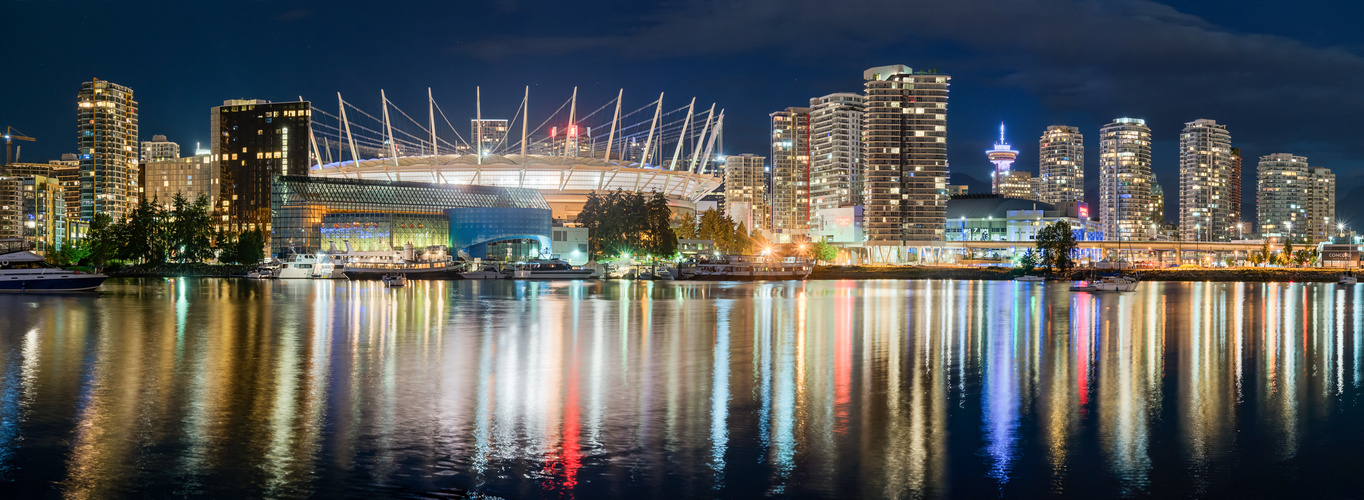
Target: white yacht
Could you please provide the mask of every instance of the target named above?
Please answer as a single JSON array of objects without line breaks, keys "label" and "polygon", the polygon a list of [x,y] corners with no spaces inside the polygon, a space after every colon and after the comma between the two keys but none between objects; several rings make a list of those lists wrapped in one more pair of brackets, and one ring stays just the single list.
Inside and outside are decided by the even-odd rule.
[{"label": "white yacht", "polygon": [[0,292],[63,292],[93,290],[102,284],[108,277],[102,274],[91,274],[66,270],[48,264],[42,256],[27,250],[27,243],[17,239],[0,241]]},{"label": "white yacht", "polygon": [[1025,282],[1043,282],[1046,280],[1045,277],[1033,275],[1021,275],[1013,279],[1014,281]]},{"label": "white yacht", "polygon": [[538,260],[515,264],[513,268],[513,278],[518,279],[590,279],[596,274],[595,270],[572,267],[568,262],[556,259],[549,260]]},{"label": "white yacht", "polygon": [[1093,283],[1094,291],[1113,291],[1122,292],[1135,291],[1138,284],[1137,278],[1130,276],[1109,276],[1101,278],[1099,281]]},{"label": "white yacht", "polygon": [[275,277],[282,279],[346,279],[343,264],[333,259],[329,255],[321,253],[300,253],[291,255],[283,261]]},{"label": "white yacht", "polygon": [[474,280],[481,280],[504,279],[508,277],[503,271],[498,268],[496,264],[489,262],[484,262],[476,260],[467,264],[467,269],[459,273],[459,277],[463,279]]}]

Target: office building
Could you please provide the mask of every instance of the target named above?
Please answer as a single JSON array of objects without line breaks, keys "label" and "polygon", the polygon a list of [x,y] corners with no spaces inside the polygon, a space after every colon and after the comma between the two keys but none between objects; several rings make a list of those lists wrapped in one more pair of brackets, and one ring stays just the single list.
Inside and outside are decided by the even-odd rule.
[{"label": "office building", "polygon": [[152,141],[142,141],[141,146],[140,162],[145,163],[180,158],[180,146],[176,143],[167,140],[166,136],[162,135],[153,135]]},{"label": "office building", "polygon": [[211,206],[216,206],[220,193],[219,162],[212,161],[212,154],[149,162],[142,165],[144,198],[167,207],[171,205],[176,194],[180,194],[192,202],[203,196],[208,196]]},{"label": "office building", "polygon": [[1228,241],[1235,232],[1231,217],[1230,197],[1231,181],[1231,139],[1225,125],[1206,119],[1198,119],[1185,125],[1180,137],[1179,222],[1181,241]]},{"label": "office building", "polygon": [[1144,120],[1133,118],[1120,118],[1106,125],[1100,130],[1100,154],[1099,213],[1104,235],[1110,240],[1144,240],[1154,238],[1161,218],[1154,216],[1155,209],[1152,203],[1151,145],[1151,132]]},{"label": "office building", "polygon": [[776,243],[786,243],[806,238],[811,214],[810,194],[811,154],[811,108],[801,107],[792,107],[771,114],[771,189],[769,193],[771,230]]},{"label": "office building", "polygon": [[1043,202],[1058,205],[1070,203],[1082,203],[1084,199],[1084,152],[1083,137],[1078,128],[1064,125],[1054,125],[1048,127],[1039,141],[1039,182],[1038,199]]},{"label": "office building", "polygon": [[[946,143],[947,106],[950,77],[932,70],[918,72],[905,65],[874,67],[863,72],[867,99],[864,111],[864,229],[868,246],[910,246],[910,242],[937,242],[943,239],[947,198],[946,189],[948,166]],[[892,260],[897,258],[880,252],[872,252],[874,260]]]},{"label": "office building", "polygon": [[482,155],[499,154],[510,145],[506,144],[509,127],[507,119],[472,119],[471,124],[471,131],[470,140],[481,145],[479,149]]},{"label": "office building", "polygon": [[770,229],[767,219],[770,212],[768,209],[764,157],[751,154],[727,156],[724,179],[724,193],[725,207],[723,211],[736,222],[744,224],[749,231],[765,231]]},{"label": "office building", "polygon": [[862,203],[862,140],[861,133],[865,96],[854,93],[836,93],[810,99],[811,135],[811,178],[810,191],[811,205],[815,211]]},{"label": "office building", "polygon": [[115,221],[123,219],[132,206],[136,204],[139,146],[138,137],[138,106],[131,88],[96,79],[82,84],[77,97],[77,142],[80,167],[80,218],[89,221],[97,213],[107,214]]},{"label": "office building", "polygon": [[1007,170],[1002,172],[993,172],[994,194],[1007,198],[1034,200],[1034,183],[1030,173],[1026,171],[1014,170]]},{"label": "office building", "polygon": [[211,111],[212,159],[218,162],[219,185],[219,199],[216,205],[220,227],[230,231],[241,232],[257,229],[270,230],[271,178],[276,175],[307,175],[309,167],[309,136],[311,111],[309,101],[273,103],[263,100],[228,100]]}]

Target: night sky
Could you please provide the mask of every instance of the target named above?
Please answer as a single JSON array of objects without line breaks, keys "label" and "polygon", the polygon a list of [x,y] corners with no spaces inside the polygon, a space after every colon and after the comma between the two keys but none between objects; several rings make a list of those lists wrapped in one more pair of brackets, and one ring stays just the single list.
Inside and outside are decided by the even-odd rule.
[{"label": "night sky", "polygon": [[1364,107],[1364,33],[1356,25],[1364,16],[1364,2],[1073,0],[988,0],[832,2],[817,0],[647,2],[187,2],[183,3],[7,1],[0,19],[6,42],[0,81],[0,127],[11,125],[39,142],[22,144],[25,162],[56,158],[75,149],[75,97],[81,82],[96,77],[132,87],[141,105],[141,138],[164,133],[187,153],[209,137],[209,108],[230,97],[289,101],[301,96],[334,113],[336,92],[374,114],[379,108],[379,89],[421,120],[427,86],[463,134],[474,111],[474,86],[483,86],[484,117],[512,117],[526,84],[531,86],[532,125],[547,116],[578,86],[583,107],[596,108],[625,88],[625,107],[639,107],[666,91],[665,110],[690,100],[726,108],[725,154],[767,153],[767,113],[828,93],[861,90],[861,71],[872,66],[900,64],[952,74],[948,135],[952,181],[988,191],[986,156],[1001,120],[1008,124],[1008,140],[1022,153],[1016,166],[1037,173],[1037,139],[1048,124],[1078,125],[1086,136],[1087,183],[1092,192],[1097,183],[1097,129],[1119,115],[1146,118],[1154,133],[1154,167],[1167,196],[1167,220],[1177,219],[1177,140],[1183,123],[1205,117],[1226,124],[1245,157],[1246,218],[1253,221],[1254,169],[1259,156],[1280,152],[1303,155],[1338,174],[1340,219],[1364,223],[1364,203],[1350,203],[1364,194],[1364,162],[1357,153]]}]

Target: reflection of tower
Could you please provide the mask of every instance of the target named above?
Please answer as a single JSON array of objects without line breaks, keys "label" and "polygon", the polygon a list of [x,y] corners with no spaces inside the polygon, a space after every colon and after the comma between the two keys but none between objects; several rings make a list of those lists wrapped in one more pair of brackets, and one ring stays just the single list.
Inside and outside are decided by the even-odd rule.
[{"label": "reflection of tower", "polygon": [[1011,149],[1009,144],[1005,142],[1004,135],[1005,128],[1003,123],[1000,124],[1000,140],[994,145],[994,149],[986,151],[989,161],[995,165],[995,167],[991,174],[992,186],[992,193],[997,194],[1005,194],[1002,186],[1004,179],[1009,173],[1012,165],[1017,158],[1018,152]]}]

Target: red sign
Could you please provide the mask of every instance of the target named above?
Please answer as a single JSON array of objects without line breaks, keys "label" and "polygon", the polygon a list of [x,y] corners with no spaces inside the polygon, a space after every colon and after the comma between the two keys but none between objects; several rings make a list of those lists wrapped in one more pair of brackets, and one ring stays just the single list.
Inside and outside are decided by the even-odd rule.
[{"label": "red sign", "polygon": [[837,225],[841,226],[846,227],[850,225],[852,221],[852,217],[837,217],[836,220]]}]

